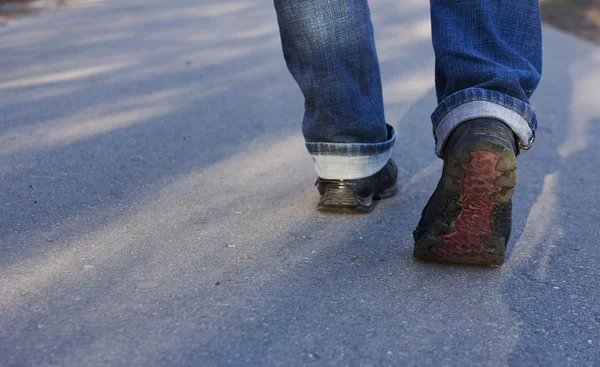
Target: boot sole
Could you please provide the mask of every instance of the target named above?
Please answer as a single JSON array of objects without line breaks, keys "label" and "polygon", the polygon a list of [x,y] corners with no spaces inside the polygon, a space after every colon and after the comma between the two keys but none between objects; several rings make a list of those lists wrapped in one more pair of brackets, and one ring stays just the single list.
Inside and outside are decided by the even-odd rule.
[{"label": "boot sole", "polygon": [[398,190],[396,182],[390,187],[366,197],[358,197],[354,185],[341,184],[330,184],[327,189],[326,193],[322,195],[317,206],[318,211],[333,212],[358,213],[370,213],[376,207],[380,200],[389,198],[395,196]]},{"label": "boot sole", "polygon": [[446,262],[482,265],[503,265],[505,258],[506,246],[508,239],[503,236],[497,225],[511,225],[511,200],[517,180],[516,161],[515,153],[502,142],[480,138],[476,138],[458,147],[444,163],[443,178],[446,190],[444,201],[460,206],[460,213],[452,223],[445,223],[439,218],[448,218],[448,213],[441,213],[437,221],[415,245],[414,255],[416,258]]}]

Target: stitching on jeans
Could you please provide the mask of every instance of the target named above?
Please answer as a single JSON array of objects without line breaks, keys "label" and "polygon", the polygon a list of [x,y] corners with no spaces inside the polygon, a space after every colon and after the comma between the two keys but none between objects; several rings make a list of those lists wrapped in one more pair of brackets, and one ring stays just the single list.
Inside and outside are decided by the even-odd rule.
[{"label": "stitching on jeans", "polygon": [[532,122],[531,119],[526,116],[517,108],[513,106],[508,105],[501,101],[492,98],[482,97],[474,97],[455,103],[445,108],[448,110],[439,120],[434,127],[435,130],[440,123],[452,110],[461,105],[465,103],[476,101],[486,101],[495,103],[500,105],[512,111],[517,113],[526,120],[526,121],[531,129]]},{"label": "stitching on jeans", "polygon": [[[364,144],[360,144],[350,143],[346,144],[342,143],[332,143],[336,145],[330,145],[330,147],[334,147],[342,149],[346,149],[349,147],[353,149],[360,149],[363,147],[369,149],[384,149],[388,145],[393,145],[393,141],[389,141],[384,143]],[[320,146],[324,145],[333,144],[331,143],[322,143],[308,142],[304,142],[307,147],[314,145]]]},{"label": "stitching on jeans", "polygon": [[372,148],[370,147],[377,148],[384,147],[388,144],[392,146],[396,139],[396,135],[392,135],[394,136],[384,142],[376,143],[338,143],[316,142],[305,142],[305,145],[309,146],[310,145],[327,145],[335,147],[345,148],[351,146],[357,148],[365,147]]},{"label": "stitching on jeans", "polygon": [[[339,146],[342,150],[349,149],[353,150],[357,149],[359,151],[347,152],[349,151],[341,152],[330,152],[319,150],[318,151],[319,147],[314,147],[311,145],[327,144],[329,143],[311,143],[307,142],[305,144],[310,154],[325,155],[356,155],[361,156],[372,155],[376,155],[385,153],[391,150],[396,140],[394,139],[384,143],[376,143],[380,145],[375,146],[371,145],[349,146]],[[376,151],[365,152],[361,151],[360,147],[366,147],[365,151],[366,150],[374,150]]]},{"label": "stitching on jeans", "polygon": [[371,156],[382,155],[386,153],[390,152],[391,149],[386,151],[377,153],[339,153],[319,152],[310,152],[309,150],[309,154],[314,155],[338,156],[358,157],[365,156]]},{"label": "stitching on jeans", "polygon": [[[391,138],[384,142],[376,143],[334,143],[312,142],[305,142],[305,145],[311,155],[347,156],[351,157],[370,156],[382,155],[391,151],[396,141],[397,136],[394,129],[391,125],[386,124],[386,130],[393,132],[393,134]],[[318,150],[321,145],[327,145],[345,150],[344,149],[358,150],[360,151],[348,152],[327,152]],[[360,152],[361,148],[368,150],[376,150],[373,152]]]},{"label": "stitching on jeans", "polygon": [[385,153],[391,150],[392,146],[390,146],[383,150],[369,151],[361,152],[363,151],[345,151],[341,152],[339,151],[335,152],[331,152],[323,150],[315,149],[314,150],[307,147],[308,150],[310,154],[318,154],[341,155],[376,155]]},{"label": "stitching on jeans", "polygon": [[[484,97],[473,97],[456,103],[447,108],[451,110],[457,107],[462,104],[469,102],[478,101],[487,101],[496,103],[513,111],[516,112],[529,122],[531,120],[526,116],[517,108],[513,106],[508,105],[502,101],[496,99]],[[441,121],[450,111],[449,111],[439,120]]]}]

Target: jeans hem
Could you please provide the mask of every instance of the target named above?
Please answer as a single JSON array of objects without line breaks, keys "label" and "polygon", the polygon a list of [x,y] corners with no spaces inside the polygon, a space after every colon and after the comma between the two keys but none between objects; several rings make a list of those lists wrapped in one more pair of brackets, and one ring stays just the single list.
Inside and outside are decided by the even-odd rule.
[{"label": "jeans hem", "polygon": [[396,136],[393,126],[387,125],[388,135],[388,140],[378,143],[332,143],[310,142],[305,143],[308,150],[315,162],[315,170],[320,178],[325,179],[341,179],[345,180],[358,179],[368,177],[376,173],[384,167],[391,157]]},{"label": "jeans hem", "polygon": [[305,144],[308,150],[311,155],[321,155],[358,156],[376,155],[384,153],[391,149],[394,144],[396,139],[396,135],[393,127],[386,124],[388,140],[378,143],[339,143],[317,142],[306,142]]},{"label": "jeans hem", "polygon": [[534,109],[526,102],[499,92],[477,88],[471,88],[454,94],[441,103],[432,115],[433,129],[436,142],[436,153],[441,159],[446,141],[455,128],[463,122],[478,118],[494,118],[504,123],[511,128],[517,138],[520,152],[530,149],[535,137],[535,131],[537,127],[537,121]]}]

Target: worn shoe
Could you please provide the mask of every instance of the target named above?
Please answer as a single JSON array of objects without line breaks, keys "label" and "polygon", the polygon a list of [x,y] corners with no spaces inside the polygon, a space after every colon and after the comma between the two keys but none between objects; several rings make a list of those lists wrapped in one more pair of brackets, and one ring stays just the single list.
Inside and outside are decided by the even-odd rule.
[{"label": "worn shoe", "polygon": [[512,198],[517,179],[516,160],[518,150],[514,134],[508,126],[494,119],[482,118],[465,122],[457,127],[446,144],[443,172],[437,187],[423,211],[421,219],[413,235],[415,242],[414,257],[449,262],[486,265],[500,265],[504,263],[506,246],[510,236],[512,221]]},{"label": "worn shoe", "polygon": [[375,207],[380,199],[384,199],[394,196],[397,192],[397,167],[391,158],[386,165],[374,175],[364,178],[352,180],[329,180],[318,178],[316,185],[321,196],[317,208],[324,211],[343,211],[365,213],[371,212]]}]

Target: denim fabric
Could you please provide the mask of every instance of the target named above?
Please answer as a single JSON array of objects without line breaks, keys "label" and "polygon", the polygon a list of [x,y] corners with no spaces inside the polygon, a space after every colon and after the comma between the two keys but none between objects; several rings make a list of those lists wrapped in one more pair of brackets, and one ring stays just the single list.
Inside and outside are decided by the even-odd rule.
[{"label": "denim fabric", "polygon": [[436,154],[442,158],[444,144],[454,129],[461,123],[475,118],[486,117],[494,118],[504,123],[510,127],[517,138],[521,152],[530,149],[535,137],[535,131],[537,124],[533,108],[527,103],[502,93],[480,88],[469,88],[458,92],[443,100],[432,115],[434,137],[436,141]]},{"label": "denim fabric", "polygon": [[[540,80],[542,67],[542,40],[539,0],[431,0],[432,39],[436,58],[435,76],[437,97],[439,105],[432,115],[437,154],[442,155],[443,144],[457,124],[476,117],[495,117],[511,127],[518,139],[522,150],[530,149],[538,123],[533,109],[528,102]],[[466,102],[482,101],[487,103],[470,104],[466,109]]]},{"label": "denim fabric", "polygon": [[378,172],[388,161],[391,157],[396,139],[396,135],[392,126],[387,125],[387,140],[377,143],[350,143],[306,142],[306,147],[313,158],[315,162],[315,169],[319,177],[326,179],[357,179],[370,176]]},{"label": "denim fabric", "polygon": [[303,133],[307,142],[357,143],[370,143],[381,142],[387,139],[379,66],[368,5],[366,0],[275,0],[284,56],[289,70],[297,82],[305,98],[305,112],[303,122]]},{"label": "denim fabric", "polygon": [[[359,159],[366,145],[388,142],[392,139],[386,127],[383,107],[381,81],[371,22],[367,0],[274,0],[279,24],[284,55],[288,67],[305,97],[305,112],[303,122],[303,131],[307,147],[315,159],[317,172],[337,172],[343,180],[352,175],[325,166],[339,164],[339,156],[346,156],[345,165],[352,166],[352,157],[358,166],[365,163]],[[538,0],[431,0],[432,34],[436,60],[435,72],[437,97],[439,105],[432,117],[437,154],[441,154],[445,140],[455,127],[467,120],[479,117],[495,117],[504,122],[513,129],[523,149],[529,149],[538,122],[528,100],[540,80],[542,62],[540,13]],[[375,172],[383,167],[381,160],[374,160],[368,168],[360,168],[361,172]]]}]

